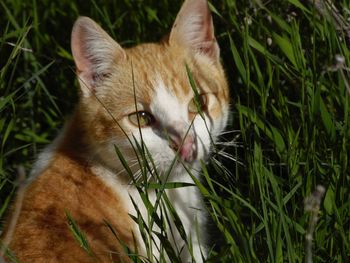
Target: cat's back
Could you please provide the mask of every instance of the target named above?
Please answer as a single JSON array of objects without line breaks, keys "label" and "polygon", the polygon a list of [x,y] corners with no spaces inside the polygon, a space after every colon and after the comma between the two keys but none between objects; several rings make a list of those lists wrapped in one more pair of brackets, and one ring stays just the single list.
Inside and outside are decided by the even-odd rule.
[{"label": "cat's back", "polygon": [[[24,199],[17,198],[14,208],[21,206],[20,212],[13,233],[7,233],[12,230],[8,226],[15,219],[10,215],[4,236],[10,235],[9,249],[14,252],[20,262],[116,262],[122,261],[127,263],[129,260],[123,252],[123,248],[109,227],[118,233],[118,238],[130,246],[134,243],[132,233],[132,223],[121,199],[109,188],[103,182],[84,161],[57,152],[48,165],[24,190]],[[75,221],[87,240],[92,253],[86,252],[75,238],[68,219],[68,214]],[[17,213],[13,210],[12,214]]]}]

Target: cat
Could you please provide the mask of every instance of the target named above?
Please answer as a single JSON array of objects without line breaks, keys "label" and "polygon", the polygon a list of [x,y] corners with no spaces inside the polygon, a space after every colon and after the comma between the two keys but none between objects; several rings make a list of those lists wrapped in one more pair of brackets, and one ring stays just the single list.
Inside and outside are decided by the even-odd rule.
[{"label": "cat", "polygon": [[[207,159],[212,149],[212,144],[225,127],[228,118],[229,90],[224,71],[220,61],[220,50],[215,37],[211,14],[206,0],[185,0],[167,37],[158,43],[147,43],[124,49],[90,18],[79,17],[72,29],[71,47],[80,86],[80,100],[71,118],[54,142],[43,151],[34,166],[29,181],[14,206],[18,211],[6,221],[2,238],[9,239],[8,246],[20,262],[131,262],[129,252],[143,257],[172,262],[203,262],[208,253],[205,240],[205,205],[191,175],[196,179],[200,176],[201,163]],[[171,246],[181,254],[179,260],[160,252],[160,247],[165,245],[160,237],[160,228],[155,224],[148,244],[135,220],[143,218],[146,226],[152,221],[165,215],[155,204],[161,189],[147,189],[144,194],[139,184],[146,180],[164,185],[164,192],[181,221],[185,234],[181,230],[175,215],[167,211],[167,232]],[[85,237],[89,249],[89,253],[77,242],[72,230],[74,226],[78,227]],[[145,195],[158,212],[151,218],[145,204]],[[149,162],[149,170],[142,172],[142,157]],[[181,182],[183,187],[165,187],[167,182]],[[152,254],[147,248],[153,243]],[[190,242],[183,241],[184,234]]]}]

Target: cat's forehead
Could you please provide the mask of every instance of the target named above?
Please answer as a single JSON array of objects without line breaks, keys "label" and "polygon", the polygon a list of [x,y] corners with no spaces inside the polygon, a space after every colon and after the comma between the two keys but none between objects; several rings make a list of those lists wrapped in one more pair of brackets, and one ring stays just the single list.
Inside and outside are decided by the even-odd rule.
[{"label": "cat's forehead", "polygon": [[186,73],[185,60],[184,56],[180,52],[176,53],[165,45],[144,44],[132,49],[128,52],[129,58],[132,64],[137,88],[142,92],[152,93],[152,96],[157,94],[161,90],[179,98],[180,99],[185,99],[192,96],[193,92],[189,83],[188,77]]}]

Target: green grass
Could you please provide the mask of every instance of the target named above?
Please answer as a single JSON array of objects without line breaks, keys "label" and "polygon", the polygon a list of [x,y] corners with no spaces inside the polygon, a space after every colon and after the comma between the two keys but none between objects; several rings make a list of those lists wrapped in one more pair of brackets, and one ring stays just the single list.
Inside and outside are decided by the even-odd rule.
[{"label": "green grass", "polygon": [[[304,199],[312,193],[319,183],[326,189],[314,235],[313,258],[315,262],[350,262],[350,180],[349,157],[350,148],[349,73],[349,40],[344,30],[339,30],[330,16],[322,15],[313,7],[312,2],[294,0],[278,1],[261,1],[225,0],[211,2],[218,40],[231,89],[231,111],[228,133],[223,136],[218,147],[227,153],[216,154],[207,168],[203,168],[203,181],[197,183],[207,203],[215,234],[212,240],[218,241],[211,255],[211,262],[303,262],[305,258],[305,235],[309,225],[310,213],[304,211]],[[2,219],[16,188],[16,166],[23,165],[28,174],[38,152],[53,139],[77,101],[77,86],[72,58],[70,54],[70,30],[77,15],[87,15],[99,22],[113,37],[126,46],[146,41],[156,41],[169,30],[181,3],[164,0],[133,1],[129,0],[92,2],[80,4],[76,1],[40,1],[0,0],[0,184],[0,219]],[[345,20],[349,17],[350,4],[348,0],[337,1],[337,7]],[[336,55],[344,57],[344,64],[334,62]],[[169,248],[163,248],[169,253],[177,253]],[[161,205],[171,209],[166,202]]]}]

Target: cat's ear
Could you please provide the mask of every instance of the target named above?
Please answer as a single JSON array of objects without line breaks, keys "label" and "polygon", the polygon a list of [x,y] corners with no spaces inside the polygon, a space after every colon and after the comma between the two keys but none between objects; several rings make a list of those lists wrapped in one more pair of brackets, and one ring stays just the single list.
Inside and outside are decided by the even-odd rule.
[{"label": "cat's ear", "polygon": [[96,90],[101,82],[111,73],[113,63],[122,59],[126,56],[124,51],[120,45],[116,42],[98,25],[91,19],[87,17],[79,17],[73,27],[71,39],[71,46],[72,52],[77,69],[78,76],[80,81],[80,85],[84,95],[89,95]]},{"label": "cat's ear", "polygon": [[212,17],[206,0],[185,0],[177,16],[171,31],[169,39],[170,45],[174,44],[186,46],[197,52],[205,54],[215,60],[219,60],[220,50],[215,37]]}]

